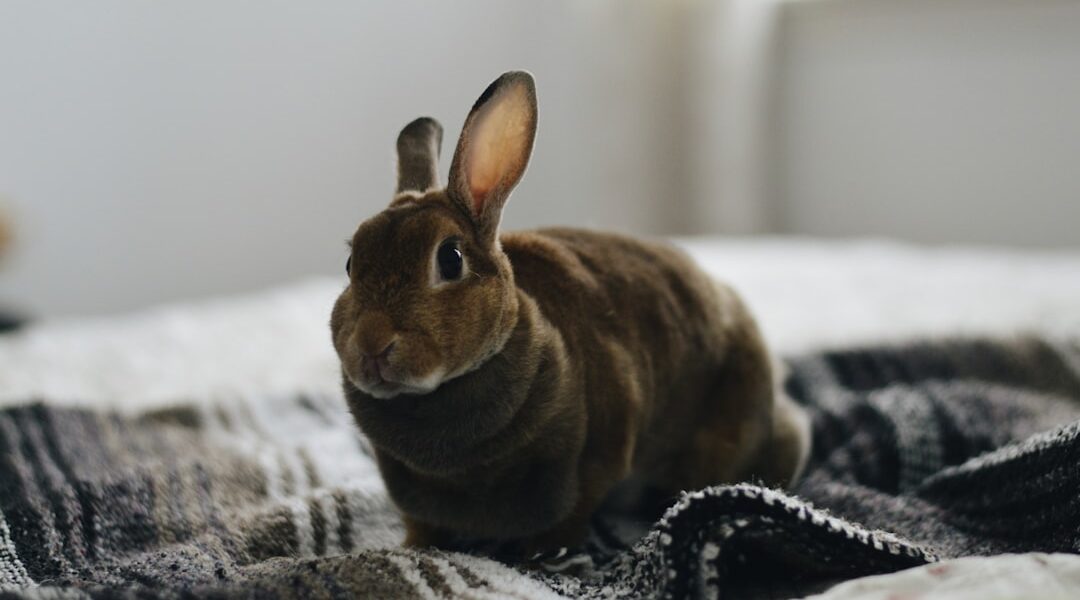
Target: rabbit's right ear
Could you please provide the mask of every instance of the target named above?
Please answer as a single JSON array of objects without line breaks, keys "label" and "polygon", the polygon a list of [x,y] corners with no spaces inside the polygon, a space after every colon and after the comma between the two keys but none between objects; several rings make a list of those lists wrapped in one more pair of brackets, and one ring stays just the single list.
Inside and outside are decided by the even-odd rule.
[{"label": "rabbit's right ear", "polygon": [[420,117],[404,127],[397,140],[398,170],[397,194],[414,191],[421,193],[438,186],[438,161],[442,138],[442,126],[430,117]]},{"label": "rabbit's right ear", "polygon": [[448,189],[451,199],[459,204],[472,218],[482,236],[492,241],[496,235],[503,205],[524,173],[532,151],[537,121],[537,110],[534,80],[528,72],[512,71],[502,75],[487,88],[475,103],[463,127],[450,170]]}]

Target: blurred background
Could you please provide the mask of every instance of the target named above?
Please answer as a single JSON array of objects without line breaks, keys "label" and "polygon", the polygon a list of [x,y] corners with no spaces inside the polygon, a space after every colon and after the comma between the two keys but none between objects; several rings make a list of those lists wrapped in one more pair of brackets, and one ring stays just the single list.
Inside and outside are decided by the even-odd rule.
[{"label": "blurred background", "polygon": [[97,2],[0,0],[0,245],[10,236],[0,267],[0,304],[37,316],[113,313],[163,302],[258,289],[316,274],[342,274],[346,241],[358,223],[389,202],[394,179],[394,141],[401,126],[421,114],[436,117],[445,127],[443,176],[465,113],[487,84],[506,69],[529,69],[537,77],[541,124],[530,170],[505,211],[505,228],[568,224],[660,235],[793,235],[823,237],[883,237],[932,244],[1080,247],[1080,2],[1060,0],[659,0],[384,2],[187,1],[104,0]]}]

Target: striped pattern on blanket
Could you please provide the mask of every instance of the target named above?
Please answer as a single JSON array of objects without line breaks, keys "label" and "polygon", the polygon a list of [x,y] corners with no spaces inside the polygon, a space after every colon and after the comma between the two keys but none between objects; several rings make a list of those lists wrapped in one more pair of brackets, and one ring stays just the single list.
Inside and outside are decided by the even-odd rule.
[{"label": "striped pattern on blanket", "polygon": [[0,411],[0,587],[15,597],[349,597],[594,597],[689,596],[784,597],[814,591],[841,580],[923,564],[944,557],[1039,550],[1077,552],[1080,541],[1080,344],[1028,338],[1011,340],[956,340],[822,353],[789,359],[788,393],[810,410],[814,421],[814,452],[804,480],[787,494],[748,483],[689,491],[656,522],[613,511],[597,516],[587,547],[550,561],[548,571],[529,571],[474,554],[401,550],[402,526],[384,491],[367,442],[359,434],[339,397],[290,396],[204,400],[136,416],[58,407],[46,401]]}]

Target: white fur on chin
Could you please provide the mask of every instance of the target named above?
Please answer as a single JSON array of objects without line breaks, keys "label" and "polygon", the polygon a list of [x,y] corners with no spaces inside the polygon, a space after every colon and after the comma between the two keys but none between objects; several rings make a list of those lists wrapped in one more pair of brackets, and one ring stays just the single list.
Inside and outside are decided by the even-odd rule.
[{"label": "white fur on chin", "polygon": [[430,393],[439,387],[444,382],[445,369],[439,366],[423,378],[400,382],[389,382],[394,386],[388,389],[381,386],[374,388],[369,386],[364,382],[358,380],[347,374],[348,379],[352,384],[365,393],[378,399],[389,399],[403,394],[410,395],[424,395]]}]

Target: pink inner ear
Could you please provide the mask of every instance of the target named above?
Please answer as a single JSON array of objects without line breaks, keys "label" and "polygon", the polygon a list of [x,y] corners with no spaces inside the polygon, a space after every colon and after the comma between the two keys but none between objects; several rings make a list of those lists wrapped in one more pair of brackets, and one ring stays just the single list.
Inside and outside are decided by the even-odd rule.
[{"label": "pink inner ear", "polygon": [[480,215],[486,202],[487,198],[493,187],[491,183],[481,185],[474,180],[470,180],[470,192],[473,204],[473,210],[475,214]]},{"label": "pink inner ear", "polygon": [[515,86],[491,99],[475,118],[472,127],[471,140],[466,167],[469,188],[473,203],[473,209],[477,215],[481,213],[491,193],[503,182],[509,181],[511,186],[521,174],[529,149],[530,107],[526,89]]}]

